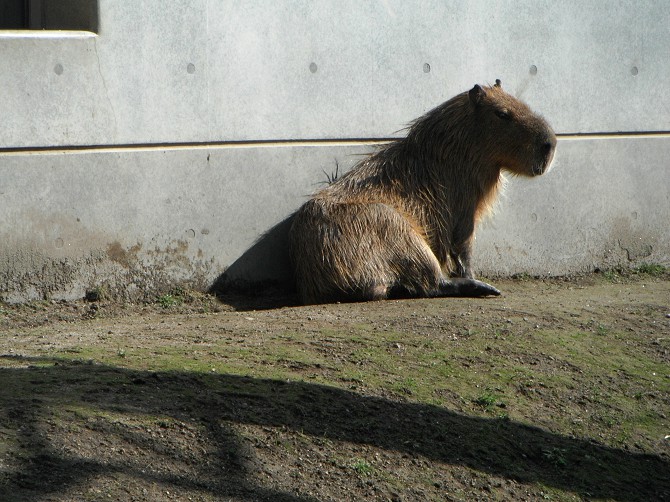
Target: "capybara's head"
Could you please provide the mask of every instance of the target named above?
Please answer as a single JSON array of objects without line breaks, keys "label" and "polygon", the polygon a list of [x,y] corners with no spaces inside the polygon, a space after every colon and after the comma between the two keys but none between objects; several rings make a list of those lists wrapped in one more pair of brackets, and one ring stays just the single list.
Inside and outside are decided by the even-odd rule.
[{"label": "capybara's head", "polygon": [[553,159],[557,141],[554,131],[544,119],[535,113],[525,104],[503,90],[500,81],[496,79],[496,85],[484,87],[476,85],[468,92],[469,109],[473,119],[473,139],[488,163],[492,163],[497,167],[518,175],[529,176],[541,175],[549,170]]}]

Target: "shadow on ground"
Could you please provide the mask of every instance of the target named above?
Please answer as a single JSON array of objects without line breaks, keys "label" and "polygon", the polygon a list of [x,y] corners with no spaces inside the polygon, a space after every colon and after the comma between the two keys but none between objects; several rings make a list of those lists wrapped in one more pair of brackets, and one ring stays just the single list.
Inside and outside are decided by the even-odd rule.
[{"label": "shadow on ground", "polygon": [[[244,500],[312,500],[262,486],[249,468],[255,454],[252,443],[231,428],[240,424],[281,427],[315,438],[324,438],[424,456],[433,461],[464,466],[521,482],[533,482],[573,492],[583,497],[631,501],[665,500],[670,498],[670,464],[661,457],[610,448],[591,441],[566,437],[508,420],[472,417],[431,405],[397,402],[321,385],[226,375],[136,371],[103,365],[39,358],[4,357],[6,364],[20,367],[0,369],[0,435],[17,434],[17,445],[5,442],[4,455],[20,465],[13,470],[0,472],[0,501],[31,500],[58,495],[100,476],[123,476],[176,489],[193,490],[209,496],[229,496]],[[117,417],[103,421],[87,420],[106,435],[123,434],[126,448],[152,448],[158,464],[168,465],[173,456],[186,455],[176,447],[160,449],[144,436],[117,428],[123,420],[145,415],[167,417],[207,432],[208,461],[195,462],[191,474],[175,470],[153,471],[105,458],[104,449],[85,457],[65,453],[45,430],[56,420],[53,410],[84,409]],[[546,452],[561,452],[561,466],[549,458]]]},{"label": "shadow on ground", "polygon": [[215,280],[208,292],[215,295],[224,302],[238,310],[258,310],[278,308],[285,306],[296,306],[298,302],[288,251],[288,233],[293,220],[292,214],[265,233]]}]

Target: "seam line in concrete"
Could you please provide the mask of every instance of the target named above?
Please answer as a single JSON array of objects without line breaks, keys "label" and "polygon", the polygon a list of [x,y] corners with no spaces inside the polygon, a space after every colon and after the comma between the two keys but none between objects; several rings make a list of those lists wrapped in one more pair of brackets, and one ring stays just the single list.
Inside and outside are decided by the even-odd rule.
[{"label": "seam line in concrete", "polygon": [[[199,142],[163,143],[149,143],[106,145],[68,145],[58,146],[4,147],[0,148],[0,155],[7,154],[72,153],[97,151],[102,152],[114,152],[131,150],[135,151],[150,150],[180,150],[203,149],[232,148],[246,148],[334,146],[380,145],[399,139],[392,137],[385,138],[353,138],[331,139],[285,139],[263,140]],[[670,132],[628,132],[606,133],[578,133],[556,134],[559,140],[621,139],[646,138],[670,138]]]},{"label": "seam line in concrete", "polygon": [[44,30],[30,29],[24,30],[0,30],[0,39],[6,40],[17,39],[50,40],[57,39],[83,39],[94,38],[98,36],[98,34],[90,31],[82,30],[58,30],[48,29]]},{"label": "seam line in concrete", "polygon": [[326,139],[312,140],[308,139],[292,140],[261,140],[239,141],[204,142],[164,143],[142,144],[100,145],[79,145],[44,147],[10,147],[0,148],[0,154],[72,153],[97,151],[104,152],[110,152],[130,150],[136,151],[149,150],[190,150],[195,149],[242,148],[257,148],[309,146],[339,146],[372,145],[387,143],[398,138],[365,138],[361,139]]},{"label": "seam line in concrete", "polygon": [[670,131],[639,131],[629,132],[600,132],[578,133],[565,133],[557,134],[558,139],[574,140],[587,139],[620,139],[643,138],[666,138],[670,137]]}]

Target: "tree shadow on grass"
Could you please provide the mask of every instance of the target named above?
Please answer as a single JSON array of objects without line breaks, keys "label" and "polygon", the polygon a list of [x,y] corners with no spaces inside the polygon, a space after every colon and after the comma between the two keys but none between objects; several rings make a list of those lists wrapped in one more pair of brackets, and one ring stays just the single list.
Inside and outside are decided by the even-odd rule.
[{"label": "tree shadow on grass", "polygon": [[[10,455],[16,468],[0,473],[0,501],[30,500],[67,493],[100,476],[119,476],[157,485],[172,491],[186,490],[210,497],[234,497],[239,500],[314,500],[308,496],[300,496],[269,488],[259,479],[253,446],[231,426],[250,425],[285,428],[309,436],[364,445],[421,456],[440,462],[465,466],[482,472],[526,483],[536,482],[587,497],[627,501],[670,500],[670,464],[666,458],[607,447],[591,441],[566,437],[508,420],[472,417],[430,405],[398,402],[322,385],[227,375],[138,371],[102,365],[41,358],[12,358],[0,372],[0,437],[16,436],[14,441],[5,441],[5,456]],[[86,448],[96,449],[96,445],[79,445],[79,455],[74,455],[47,431],[56,421],[54,410],[69,410],[77,419],[71,424],[72,442],[77,444],[77,426],[100,434],[94,438],[102,445],[122,438],[124,447],[138,453],[148,451],[159,467],[141,468],[142,463],[123,461],[128,455],[105,455],[105,445],[86,456]],[[203,456],[191,458],[192,473],[172,463],[186,453],[160,435],[148,436],[145,426],[133,424],[142,416],[154,416],[176,421],[185,431],[202,430],[206,441]]]}]

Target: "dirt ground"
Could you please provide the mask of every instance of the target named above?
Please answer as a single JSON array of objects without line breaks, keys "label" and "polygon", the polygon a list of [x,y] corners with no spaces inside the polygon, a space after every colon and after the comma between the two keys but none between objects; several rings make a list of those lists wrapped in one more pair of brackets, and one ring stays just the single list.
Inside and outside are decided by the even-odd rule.
[{"label": "dirt ground", "polygon": [[658,269],[623,275],[612,273],[548,280],[525,278],[491,281],[503,291],[502,297],[482,299],[428,299],[297,307],[290,296],[215,297],[177,290],[151,304],[126,305],[94,297],[92,301],[0,305],[0,501],[178,501],[503,500],[670,500],[670,272]]}]

